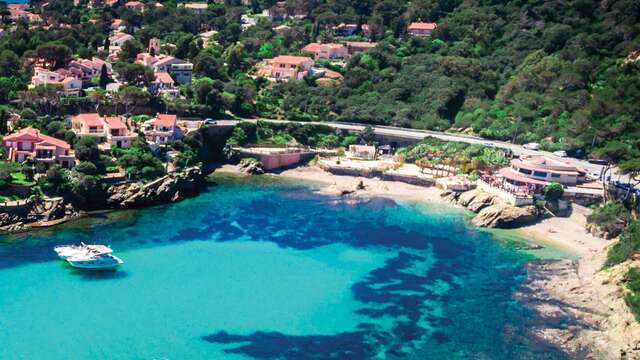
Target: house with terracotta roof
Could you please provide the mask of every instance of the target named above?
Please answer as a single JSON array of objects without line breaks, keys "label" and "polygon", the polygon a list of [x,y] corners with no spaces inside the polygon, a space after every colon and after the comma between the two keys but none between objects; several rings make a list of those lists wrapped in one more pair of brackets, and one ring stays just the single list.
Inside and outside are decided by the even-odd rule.
[{"label": "house with terracotta roof", "polygon": [[108,117],[104,117],[96,113],[82,113],[71,117],[72,131],[79,136],[89,136],[96,137],[100,143],[104,143],[108,146],[113,145],[123,148],[128,148],[137,136],[129,131],[123,118],[119,116]]},{"label": "house with terracotta roof", "polygon": [[353,35],[357,32],[358,26],[357,24],[349,23],[342,23],[332,28],[337,36],[351,36]]},{"label": "house with terracotta roof", "polygon": [[378,43],[374,42],[358,42],[354,41],[352,42],[346,42],[346,44],[347,50],[350,55],[352,55],[358,52],[364,52],[372,49],[376,47]]},{"label": "house with terracotta roof", "polygon": [[273,80],[280,80],[301,79],[305,77],[314,64],[314,62],[310,57],[294,56],[281,55],[272,59],[268,59],[258,68],[257,75]]},{"label": "house with terracotta roof", "polygon": [[163,95],[173,98],[177,98],[179,95],[179,89],[175,86],[175,82],[169,74],[165,72],[157,72],[155,74],[155,78],[149,85],[148,89],[152,94],[156,94]]},{"label": "house with terracotta roof", "polygon": [[49,136],[43,134],[37,129],[28,127],[20,130],[4,137],[1,144],[7,149],[9,161],[23,162],[27,159],[31,159],[36,163],[43,163],[47,165],[56,164],[69,168],[75,165],[75,156],[71,149],[71,146],[65,141]]},{"label": "house with terracotta roof", "polygon": [[197,14],[202,14],[206,11],[208,7],[208,3],[183,3],[182,7]]},{"label": "house with terracotta roof", "polygon": [[126,148],[130,147],[133,141],[137,138],[136,134],[130,132],[125,122],[123,117],[119,116],[114,116],[110,117],[108,116],[103,118],[103,122],[105,126],[106,140],[109,145],[114,145],[120,148]]},{"label": "house with terracotta roof", "polygon": [[152,68],[156,74],[159,73],[167,73],[171,75],[173,81],[183,85],[187,85],[191,84],[193,71],[193,64],[184,60],[168,55],[161,54],[153,56],[148,53],[137,54],[136,63],[144,65]]},{"label": "house with terracotta roof", "polygon": [[111,46],[116,46],[120,47],[126,42],[134,39],[135,38],[131,35],[123,32],[117,32],[109,38],[109,42]]},{"label": "house with terracotta roof", "polygon": [[412,22],[409,26],[407,31],[410,36],[424,37],[425,36],[431,36],[432,32],[437,28],[437,23],[416,22]]},{"label": "house with terracotta roof", "polygon": [[75,74],[71,71],[64,69],[60,69],[53,71],[40,67],[34,67],[34,74],[31,79],[30,87],[35,87],[41,85],[58,85],[61,87],[60,92],[66,95],[78,95],[82,87],[82,80],[80,80],[77,74]]},{"label": "house with terracotta roof", "polygon": [[29,23],[38,23],[42,22],[42,17],[29,11],[24,10],[17,8],[9,8],[9,17],[14,23],[20,21],[25,21]]},{"label": "house with terracotta roof", "polygon": [[343,59],[349,56],[348,52],[347,47],[341,44],[333,43],[310,43],[301,49],[302,52],[312,54],[315,58],[328,59]]},{"label": "house with terracotta roof", "polygon": [[126,2],[124,5],[125,8],[133,11],[144,12],[145,4],[139,1],[128,1],[130,2]]},{"label": "house with terracotta roof", "polygon": [[72,60],[69,64],[67,68],[70,70],[77,70],[80,78],[84,83],[90,82],[93,77],[100,76],[103,66],[106,66],[108,75],[111,75],[112,71],[112,65],[108,62],[96,57],[91,58],[93,59],[84,59]]},{"label": "house with terracotta roof", "polygon": [[97,137],[101,143],[102,142],[105,141],[106,137],[105,130],[105,125],[102,120],[101,116],[97,113],[80,113],[80,114],[73,116],[71,120],[72,130],[76,135],[81,136],[88,136]]},{"label": "house with terracotta roof", "polygon": [[180,138],[183,133],[177,124],[177,116],[173,114],[163,114],[157,113],[154,118],[145,122],[142,127],[143,132],[147,141],[152,144],[162,145]]}]

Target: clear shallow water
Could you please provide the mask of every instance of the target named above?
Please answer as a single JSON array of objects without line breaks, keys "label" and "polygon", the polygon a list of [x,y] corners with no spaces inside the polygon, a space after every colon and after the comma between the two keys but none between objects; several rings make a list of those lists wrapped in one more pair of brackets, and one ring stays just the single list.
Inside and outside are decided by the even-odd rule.
[{"label": "clear shallow water", "polygon": [[[0,359],[189,359],[193,358],[238,359],[342,359],[389,358],[430,359],[471,358],[475,359],[560,358],[541,345],[529,341],[524,330],[531,316],[510,297],[525,275],[521,265],[532,257],[514,249],[510,242],[494,240],[489,233],[477,231],[466,225],[463,213],[379,199],[352,204],[334,198],[317,195],[302,185],[251,181],[223,183],[200,196],[181,203],[137,211],[118,212],[33,233],[0,237],[0,338]],[[54,258],[53,245],[79,241],[109,243],[126,262],[119,270],[98,273],[77,271]]]}]

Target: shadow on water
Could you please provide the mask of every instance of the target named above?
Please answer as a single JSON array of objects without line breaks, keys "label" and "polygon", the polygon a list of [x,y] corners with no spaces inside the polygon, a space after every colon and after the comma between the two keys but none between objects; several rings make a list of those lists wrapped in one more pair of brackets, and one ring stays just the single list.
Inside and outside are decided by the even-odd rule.
[{"label": "shadow on water", "polygon": [[202,337],[204,341],[223,344],[237,344],[237,346],[225,350],[225,352],[245,355],[260,359],[304,360],[309,359],[366,359],[375,354],[376,348],[373,344],[385,342],[385,338],[370,338],[371,334],[364,331],[346,332],[329,336],[322,335],[294,336],[285,335],[277,332],[256,332],[249,335],[232,335],[223,331]]},{"label": "shadow on water", "polygon": [[125,271],[121,269],[117,268],[105,269],[84,269],[74,268],[68,264],[64,263],[60,267],[64,267],[68,274],[72,276],[78,277],[84,280],[89,281],[111,280],[118,279],[122,279],[128,277],[129,274]]}]

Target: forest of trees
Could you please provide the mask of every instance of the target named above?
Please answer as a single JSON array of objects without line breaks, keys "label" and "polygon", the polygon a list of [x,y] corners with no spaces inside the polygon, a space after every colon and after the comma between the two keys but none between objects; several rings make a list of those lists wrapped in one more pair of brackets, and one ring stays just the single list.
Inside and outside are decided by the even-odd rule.
[{"label": "forest of trees", "polygon": [[[538,141],[547,149],[609,156],[608,148],[634,150],[640,143],[640,24],[640,2],[629,0],[602,2],[587,0],[516,1],[454,0],[342,0],[286,1],[286,12],[306,15],[305,19],[284,21],[289,27],[285,32],[276,32],[268,18],[261,17],[256,25],[242,32],[240,17],[244,14],[256,14],[275,5],[275,1],[255,0],[243,7],[240,0],[228,0],[221,4],[211,4],[205,13],[197,17],[168,0],[161,9],[151,6],[142,14],[124,8],[122,4],[88,11],[71,0],[52,1],[41,13],[51,20],[69,23],[73,26],[54,30],[34,29],[20,23],[13,35],[0,38],[0,103],[16,107],[30,116],[58,115],[102,105],[150,112],[162,109],[187,115],[214,116],[226,111],[242,117],[262,116],[302,120],[345,121],[464,132],[520,143]],[[183,97],[177,100],[157,99],[125,87],[118,96],[107,97],[96,94],[78,99],[59,99],[48,89],[25,90],[31,71],[21,66],[26,58],[45,57],[56,66],[63,66],[73,57],[106,56],[97,49],[105,44],[113,18],[119,18],[137,40],[125,48],[125,57],[133,57],[153,37],[159,37],[169,53],[195,63],[194,83],[181,89]],[[342,70],[344,81],[336,86],[322,86],[312,79],[273,84],[248,76],[260,60],[280,54],[295,54],[310,41],[343,41],[335,36],[331,27],[343,22],[369,25],[372,40],[379,44],[375,50],[354,55]],[[406,25],[415,20],[438,22],[438,27],[431,38],[414,39],[406,35]],[[115,69],[143,83],[150,79],[143,69],[120,62]],[[209,29],[218,31],[215,44],[205,45],[198,34]],[[360,31],[352,40],[366,40]]]}]

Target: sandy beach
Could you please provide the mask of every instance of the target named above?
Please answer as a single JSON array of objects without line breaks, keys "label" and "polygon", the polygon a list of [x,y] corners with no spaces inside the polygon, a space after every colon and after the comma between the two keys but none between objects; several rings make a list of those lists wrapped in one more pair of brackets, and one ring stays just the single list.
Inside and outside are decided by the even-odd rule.
[{"label": "sandy beach", "polygon": [[[363,197],[386,197],[399,200],[442,204],[448,206],[455,206],[441,197],[442,190],[435,187],[425,187],[408,184],[402,182],[388,181],[372,178],[349,176],[340,176],[329,173],[316,166],[304,166],[283,171],[275,175],[285,178],[312,181],[323,185],[318,191],[330,195],[339,195],[344,192],[352,192],[348,196]],[[531,239],[543,245],[549,245],[580,258],[595,254],[611,242],[593,236],[585,231],[586,216],[591,211],[587,208],[576,205],[571,216],[566,218],[557,217],[545,219],[532,225],[515,230],[520,236]],[[239,173],[238,167],[231,165],[225,165],[215,171],[234,173]],[[365,186],[363,190],[354,191],[360,182]]]}]

